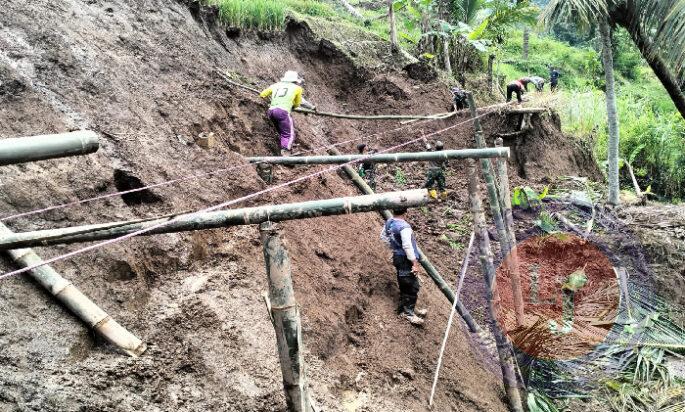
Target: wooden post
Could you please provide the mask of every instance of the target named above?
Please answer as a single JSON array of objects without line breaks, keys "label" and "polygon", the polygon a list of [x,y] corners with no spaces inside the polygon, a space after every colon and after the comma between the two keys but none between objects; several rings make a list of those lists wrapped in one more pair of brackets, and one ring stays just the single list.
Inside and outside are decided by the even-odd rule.
[{"label": "wooden post", "polygon": [[[521,285],[520,276],[518,255],[516,247],[516,238],[514,222],[512,210],[511,195],[509,186],[508,169],[506,159],[496,159],[499,188],[499,192],[506,229],[510,243],[510,251],[508,256],[504,259],[510,273],[511,283],[515,308],[516,321],[518,326],[523,326],[524,316],[524,303]],[[496,147],[503,148],[503,138],[497,138],[495,142]]]},{"label": "wooden post", "polygon": [[[485,180],[487,189],[490,208],[499,238],[500,244],[500,252],[503,260],[511,249],[511,245],[504,222],[501,209],[494,177],[492,163],[490,159],[481,159],[481,167]],[[471,114],[474,119],[475,141],[478,148],[486,148],[486,143],[483,134],[482,127],[477,112],[472,93],[468,93],[468,100]]]},{"label": "wooden post", "polygon": [[300,321],[299,310],[294,294],[289,256],[277,231],[271,221],[260,224],[260,233],[262,242],[269,288],[272,318],[275,331],[283,379],[284,390],[289,411],[294,412],[309,412],[314,411],[311,404],[305,370],[303,355],[302,330]]},{"label": "wooden post", "polygon": [[469,193],[475,232],[477,236],[481,263],[487,288],[487,306],[490,326],[496,342],[503,378],[504,385],[510,407],[515,412],[523,412],[521,395],[518,389],[516,374],[513,359],[513,351],[506,337],[497,322],[497,314],[494,301],[495,297],[496,274],[481,200],[479,194],[479,187],[475,161],[469,159],[468,163],[469,185]]}]

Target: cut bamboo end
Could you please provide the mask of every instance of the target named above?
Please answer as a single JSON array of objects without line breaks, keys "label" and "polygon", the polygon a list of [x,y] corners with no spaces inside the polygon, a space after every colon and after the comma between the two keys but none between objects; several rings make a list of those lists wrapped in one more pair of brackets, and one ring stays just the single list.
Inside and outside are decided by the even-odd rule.
[{"label": "cut bamboo end", "polygon": [[147,345],[141,340],[134,335],[109,316],[102,322],[95,326],[94,330],[102,336],[109,342],[132,357],[140,357],[147,349]]}]

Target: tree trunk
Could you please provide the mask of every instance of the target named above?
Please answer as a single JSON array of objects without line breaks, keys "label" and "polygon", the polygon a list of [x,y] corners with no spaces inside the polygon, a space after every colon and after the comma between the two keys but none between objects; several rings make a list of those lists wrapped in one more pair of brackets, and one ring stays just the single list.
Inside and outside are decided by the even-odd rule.
[{"label": "tree trunk", "polygon": [[452,67],[450,57],[450,41],[449,37],[445,36],[443,38],[443,43],[444,63],[446,72],[450,75],[452,75]]},{"label": "tree trunk", "polygon": [[349,13],[356,18],[360,20],[364,19],[363,15],[358,11],[346,0],[339,0],[340,2]]},{"label": "tree trunk", "polygon": [[634,18],[633,12],[624,8],[617,11],[613,17],[616,17],[616,23],[626,29],[643,57],[647,62],[668,93],[683,118],[685,118],[685,94],[678,80],[660,54],[655,48],[650,38],[637,21],[633,24]]},{"label": "tree trunk", "polygon": [[529,47],[530,29],[527,27],[524,28],[523,37],[523,61],[527,61],[529,57]]},{"label": "tree trunk", "polygon": [[494,64],[495,56],[494,54],[490,54],[488,60],[488,83],[490,90],[490,92],[493,92],[494,88],[494,77],[493,68]]},{"label": "tree trunk", "polygon": [[608,154],[608,160],[609,204],[615,205],[619,205],[619,142],[620,136],[619,123],[616,104],[615,85],[613,62],[612,39],[610,26],[606,17],[601,17],[599,23],[599,30],[602,41],[602,59],[605,70],[606,86],[606,98],[608,122],[609,133]]},{"label": "tree trunk", "polygon": [[399,48],[395,16],[393,4],[393,0],[387,0],[387,2],[389,9],[388,15],[389,19],[390,29],[390,33],[391,49],[393,53],[399,52]]}]

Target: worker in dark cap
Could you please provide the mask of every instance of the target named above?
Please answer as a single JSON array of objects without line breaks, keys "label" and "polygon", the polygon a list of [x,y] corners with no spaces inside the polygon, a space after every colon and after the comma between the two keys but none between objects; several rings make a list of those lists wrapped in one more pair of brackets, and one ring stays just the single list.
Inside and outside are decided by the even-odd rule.
[{"label": "worker in dark cap", "polygon": [[[439,190],[440,199],[445,200],[447,199],[447,195],[445,177],[445,170],[447,166],[447,159],[442,159],[440,160],[434,160],[429,163],[429,167],[427,173],[427,180],[423,188],[429,189],[429,195],[434,199],[438,199],[438,192]],[[426,151],[442,151],[444,148],[444,144],[440,141],[435,141],[435,147],[433,147],[429,144],[426,145]]]}]

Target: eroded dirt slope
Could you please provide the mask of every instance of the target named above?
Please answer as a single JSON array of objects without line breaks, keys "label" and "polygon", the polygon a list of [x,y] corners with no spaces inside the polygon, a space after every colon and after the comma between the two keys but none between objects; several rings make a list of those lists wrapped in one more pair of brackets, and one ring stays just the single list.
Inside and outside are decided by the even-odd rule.
[{"label": "eroded dirt slope", "polygon": [[[101,150],[95,155],[2,168],[0,206],[4,215],[122,190],[139,181],[148,184],[190,174],[244,164],[240,156],[275,152],[274,132],[257,98],[224,84],[213,70],[219,66],[265,86],[291,68],[306,73],[308,95],[324,110],[379,113],[444,111],[448,92],[440,85],[415,83],[396,71],[378,72],[355,67],[330,42],[320,41],[303,24],[291,24],[287,33],[235,36],[217,24],[215,12],[182,1],[160,0],[62,1],[10,0],[0,14],[0,137],[15,137],[88,128],[102,133]],[[0,284],[0,410],[71,411],[186,411],[209,410],[267,411],[284,409],[275,340],[261,296],[266,287],[260,243],[254,226],[132,240],[53,265],[123,324],[150,344],[147,354],[131,360],[96,340],[82,325],[31,282],[21,277]],[[425,410],[432,370],[448,309],[445,298],[426,282],[420,300],[433,311],[425,330],[415,330],[395,317],[396,285],[386,250],[377,240],[382,220],[373,214],[285,223],[281,226],[292,257],[297,296],[302,308],[307,361],[316,399],[327,410]],[[245,168],[131,197],[105,201],[7,222],[16,231],[151,216],[195,209],[233,199],[266,187],[250,166]],[[454,329],[436,402],[442,410],[505,411],[498,376],[458,327]],[[301,149],[314,148],[398,126],[297,116]],[[423,218],[415,211],[421,236],[443,273],[452,280],[460,255],[441,242],[428,224],[448,208],[464,215],[463,165],[455,165],[448,180],[455,190],[449,202]],[[341,176],[330,174],[257,199],[251,203],[282,202],[357,194]],[[455,123],[451,120],[413,127],[373,142],[378,148]],[[466,125],[443,139],[452,147],[470,147],[470,128]],[[218,147],[206,151],[191,142],[201,132],[215,132]],[[400,188],[390,168],[380,179],[382,189]],[[408,186],[421,185],[421,167],[408,167]],[[304,170],[276,169],[278,182],[299,176]],[[485,127],[493,132],[505,129],[506,118],[487,119]],[[78,246],[37,249],[43,257],[52,257]],[[15,268],[5,259],[0,265],[3,273]],[[568,161],[568,173],[578,166]],[[478,311],[478,298],[469,302]]]}]

